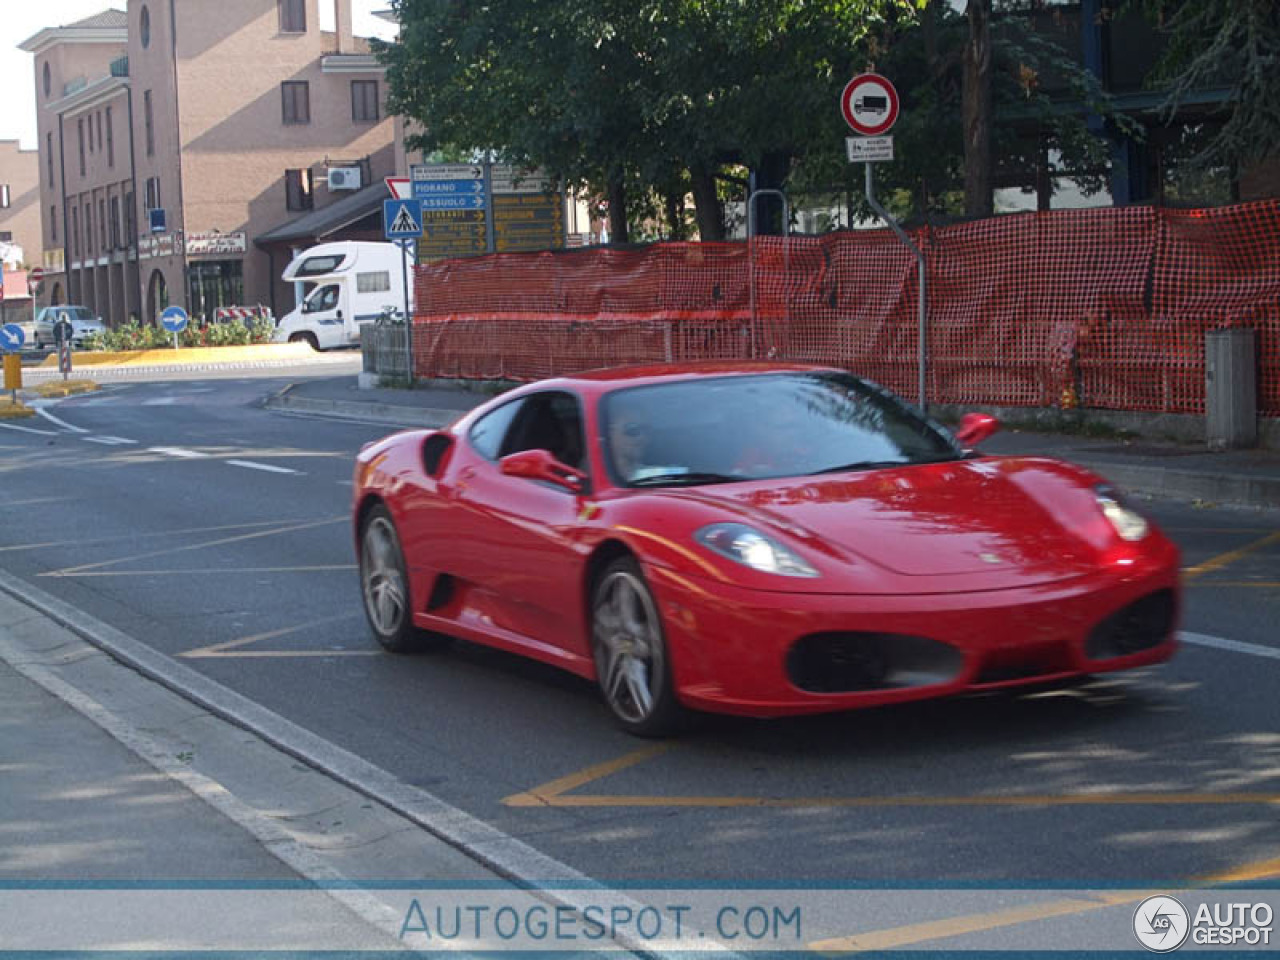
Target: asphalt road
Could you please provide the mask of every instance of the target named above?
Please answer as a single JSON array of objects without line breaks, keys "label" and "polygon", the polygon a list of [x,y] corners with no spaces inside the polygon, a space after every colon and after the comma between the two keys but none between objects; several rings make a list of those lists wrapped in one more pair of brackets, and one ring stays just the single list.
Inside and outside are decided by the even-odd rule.
[{"label": "asphalt road", "polygon": [[1188,583],[1184,629],[1239,644],[1235,650],[1191,642],[1170,665],[1096,682],[1069,694],[983,697],[819,718],[763,722],[711,718],[674,745],[646,745],[613,730],[590,685],[535,664],[465,644],[422,657],[395,657],[376,651],[363,623],[348,519],[352,456],[385,427],[267,413],[256,403],[285,379],[243,378],[120,384],[48,408],[53,417],[0,423],[0,567],[174,657],[353,752],[592,876],[613,882],[1074,884],[1167,883],[1224,874],[1280,855],[1280,708],[1280,516],[1153,501],[1150,509],[1183,547]]}]

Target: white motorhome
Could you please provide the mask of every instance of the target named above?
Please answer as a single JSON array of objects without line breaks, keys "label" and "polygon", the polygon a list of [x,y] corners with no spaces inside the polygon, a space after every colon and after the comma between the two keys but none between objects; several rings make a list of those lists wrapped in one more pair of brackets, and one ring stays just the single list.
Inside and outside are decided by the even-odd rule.
[{"label": "white motorhome", "polygon": [[[281,319],[273,336],[275,342],[308,342],[314,349],[323,350],[359,345],[361,327],[376,320],[387,310],[402,312],[404,307],[404,257],[400,248],[391,243],[344,241],[322,244],[309,248],[291,261],[281,277],[287,282],[306,284],[306,290],[299,306]],[[413,277],[410,269],[408,279],[410,303],[413,295]]]}]

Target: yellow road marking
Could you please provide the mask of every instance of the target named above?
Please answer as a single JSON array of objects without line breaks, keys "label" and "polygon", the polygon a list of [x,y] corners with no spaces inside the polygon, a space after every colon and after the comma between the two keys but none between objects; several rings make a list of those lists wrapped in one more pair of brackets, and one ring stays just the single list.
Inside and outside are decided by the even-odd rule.
[{"label": "yellow road marking", "polygon": [[[602,795],[565,794],[576,783],[546,794],[543,789],[561,782],[553,781],[548,785],[506,798],[503,802],[510,806],[541,806],[595,808],[620,807],[671,808],[864,808],[905,807],[998,807],[1230,805],[1280,805],[1280,793],[1139,793],[1077,794],[916,796],[912,795],[811,797]],[[649,757],[642,756],[623,765],[629,766]]]},{"label": "yellow road marking", "polygon": [[[1138,902],[1157,891],[1101,891],[1085,897],[1068,898],[980,914],[938,920],[812,942],[808,945],[811,950],[823,953],[844,953],[887,949],[973,933],[978,933],[1050,917],[1070,915]],[[1280,857],[1193,879],[1183,886],[1191,889],[1270,880],[1280,876]]]},{"label": "yellow road marking", "polygon": [[1192,579],[1223,568],[1248,555],[1273,543],[1280,542],[1280,530],[1242,547],[1224,553],[1214,557],[1200,564],[1184,569],[1183,573],[1184,579]]},{"label": "yellow road marking", "polygon": [[1242,865],[1230,870],[1204,876],[1192,882],[1208,886],[1219,886],[1273,879],[1280,876],[1280,857]]},{"label": "yellow road marking", "polygon": [[154,551],[137,555],[73,567],[47,573],[43,576],[81,575],[83,571],[93,570],[113,565],[210,547],[224,545],[342,522],[349,522],[349,516],[344,515],[339,517],[322,520],[289,524],[272,529],[209,541]]},{"label": "yellow road marking", "polygon": [[671,745],[656,744],[626,754],[622,756],[584,769],[556,779],[527,791],[509,796],[502,801],[504,805],[520,807],[556,805],[575,805],[571,803],[563,804],[556,801],[563,799],[572,800],[576,798],[561,798],[561,794],[630,767],[668,751]]},{"label": "yellow road marking", "polygon": [[1140,901],[1150,893],[1129,891],[1104,891],[1088,898],[1069,898],[1014,907],[987,913],[955,917],[812,942],[808,946],[811,950],[822,953],[843,953],[890,949],[945,938],[986,931],[1052,917],[1076,914]]},{"label": "yellow road marking", "polygon": [[286,656],[292,655],[307,656],[378,655],[378,651],[243,651],[239,648],[262,641],[274,639],[307,630],[317,626],[355,618],[360,614],[349,613],[341,615],[323,618],[296,625],[190,650],[177,655],[187,658]]},{"label": "yellow road marking", "polygon": [[42,577],[69,578],[194,575],[206,576],[211,575],[233,575],[275,573],[303,573],[344,571],[349,572],[358,569],[353,563],[344,565],[322,565],[279,567],[249,567],[190,569],[168,568],[164,569],[116,571],[108,570],[91,570],[87,572],[78,572],[74,570],[46,572],[38,575]]}]

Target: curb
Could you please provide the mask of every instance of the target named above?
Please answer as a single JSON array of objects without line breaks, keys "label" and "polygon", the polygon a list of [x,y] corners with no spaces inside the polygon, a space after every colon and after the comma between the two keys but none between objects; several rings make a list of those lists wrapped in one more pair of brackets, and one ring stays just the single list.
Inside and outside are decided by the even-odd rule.
[{"label": "curb", "polygon": [[1161,467],[1145,467],[1111,461],[1069,456],[1064,457],[1106,477],[1128,491],[1147,495],[1234,505],[1260,509],[1280,509],[1280,478],[1226,473],[1212,474]]},{"label": "curb", "polygon": [[438,408],[406,407],[396,405],[353,401],[335,401],[291,396],[293,384],[263,401],[263,408],[288,412],[321,415],[379,423],[408,428],[420,428],[437,429],[451,424],[468,411]]}]

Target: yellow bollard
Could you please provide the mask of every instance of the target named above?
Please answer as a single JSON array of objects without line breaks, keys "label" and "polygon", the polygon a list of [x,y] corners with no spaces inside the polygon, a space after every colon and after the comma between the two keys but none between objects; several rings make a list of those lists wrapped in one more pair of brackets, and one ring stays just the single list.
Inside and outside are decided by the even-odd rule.
[{"label": "yellow bollard", "polygon": [[6,353],[3,358],[4,380],[4,390],[15,391],[22,388],[22,374],[21,355],[14,353]]}]

